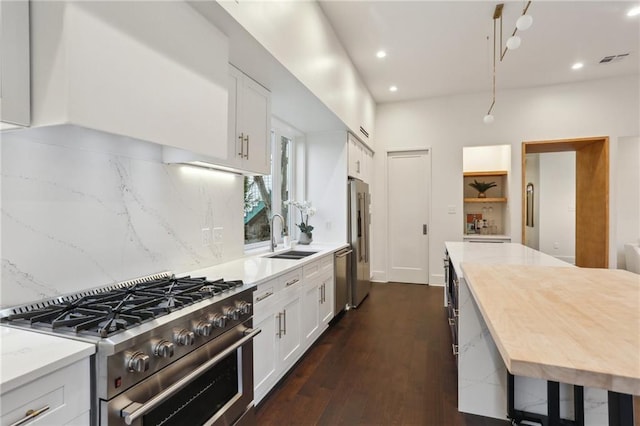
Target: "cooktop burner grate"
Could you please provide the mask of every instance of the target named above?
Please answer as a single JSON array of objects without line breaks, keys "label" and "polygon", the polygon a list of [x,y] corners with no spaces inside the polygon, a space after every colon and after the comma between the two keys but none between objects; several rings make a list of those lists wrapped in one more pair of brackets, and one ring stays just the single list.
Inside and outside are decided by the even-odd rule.
[{"label": "cooktop burner grate", "polygon": [[204,299],[210,298],[236,287],[243,285],[242,281],[207,280],[203,277],[177,277],[164,273],[122,283],[109,287],[52,299],[34,304],[12,309],[8,315],[3,318],[4,322],[33,327],[106,337],[141,323],[169,313]]}]

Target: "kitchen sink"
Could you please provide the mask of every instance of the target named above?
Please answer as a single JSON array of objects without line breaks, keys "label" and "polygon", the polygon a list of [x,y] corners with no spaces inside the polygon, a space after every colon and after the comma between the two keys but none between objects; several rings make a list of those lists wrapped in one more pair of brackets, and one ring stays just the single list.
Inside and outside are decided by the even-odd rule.
[{"label": "kitchen sink", "polygon": [[268,256],[268,258],[277,259],[299,260],[314,254],[318,251],[304,251],[288,250],[290,251],[283,252],[276,254]]}]

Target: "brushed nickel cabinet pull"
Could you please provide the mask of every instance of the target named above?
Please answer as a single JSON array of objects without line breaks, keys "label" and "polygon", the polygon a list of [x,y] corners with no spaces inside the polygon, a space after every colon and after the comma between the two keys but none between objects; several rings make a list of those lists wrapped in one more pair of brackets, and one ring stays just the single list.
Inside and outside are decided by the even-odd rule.
[{"label": "brushed nickel cabinet pull", "polygon": [[244,155],[244,158],[247,159],[249,158],[249,135],[246,135],[245,137],[246,147],[246,151]]},{"label": "brushed nickel cabinet pull", "polygon": [[258,302],[264,300],[269,297],[273,295],[275,293],[271,292],[268,292],[263,295],[259,296],[256,298],[256,302]]},{"label": "brushed nickel cabinet pull", "polygon": [[243,144],[244,139],[244,135],[242,132],[238,137],[240,141],[240,152],[236,154],[243,159],[244,156],[244,142]]},{"label": "brushed nickel cabinet pull", "polygon": [[285,286],[287,287],[292,285],[298,282],[299,280],[299,278],[295,278],[291,280],[287,282],[286,282]]}]

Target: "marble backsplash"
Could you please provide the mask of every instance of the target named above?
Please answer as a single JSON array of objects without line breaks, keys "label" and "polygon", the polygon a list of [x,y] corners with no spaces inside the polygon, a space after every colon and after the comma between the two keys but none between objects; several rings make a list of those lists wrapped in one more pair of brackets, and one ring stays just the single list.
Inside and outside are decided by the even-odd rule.
[{"label": "marble backsplash", "polygon": [[[162,164],[162,146],[71,126],[55,126],[1,133],[1,271],[0,307],[27,303],[58,295],[109,284],[163,271],[186,272],[237,258],[243,255],[242,176],[188,166]],[[222,228],[223,244],[203,245],[203,228]]]}]

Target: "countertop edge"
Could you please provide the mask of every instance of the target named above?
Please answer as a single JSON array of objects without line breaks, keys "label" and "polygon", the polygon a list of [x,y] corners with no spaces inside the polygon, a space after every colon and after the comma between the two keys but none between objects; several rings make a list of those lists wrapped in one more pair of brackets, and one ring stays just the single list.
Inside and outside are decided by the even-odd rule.
[{"label": "countertop edge", "polygon": [[[45,344],[65,345],[68,349],[65,349],[65,354],[59,355],[53,360],[44,362],[37,367],[4,381],[4,373],[0,385],[0,394],[4,394],[29,383],[33,381],[91,356],[95,354],[96,348],[94,344],[74,340],[64,337],[55,336],[22,329],[15,329],[11,327],[6,327],[15,330],[20,333],[28,333],[32,335],[29,340],[38,339],[41,335],[43,339],[51,340]],[[6,366],[3,361],[1,371],[7,369],[11,369],[11,366]],[[22,347],[15,351],[21,351],[30,344],[26,343]],[[2,358],[6,358],[6,353],[3,352]],[[53,338],[59,342],[54,342]],[[5,346],[5,341],[1,346]]]}]

